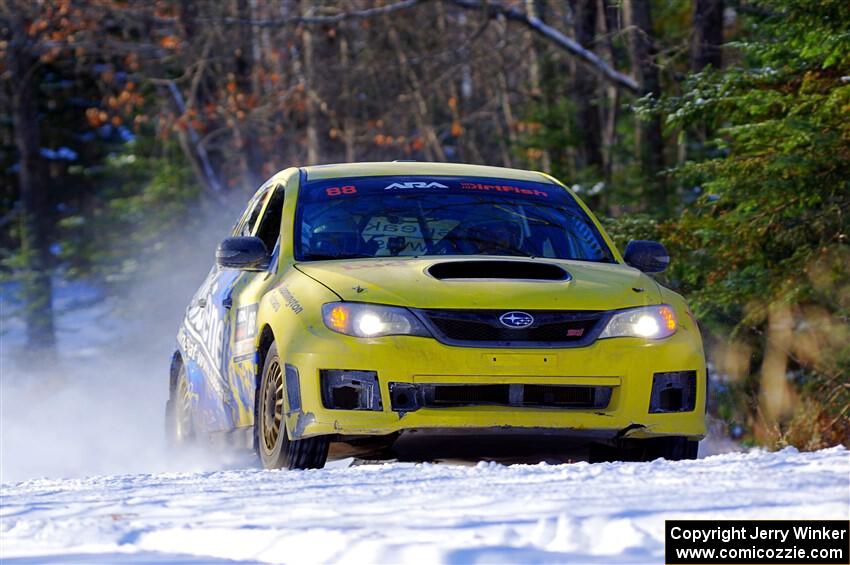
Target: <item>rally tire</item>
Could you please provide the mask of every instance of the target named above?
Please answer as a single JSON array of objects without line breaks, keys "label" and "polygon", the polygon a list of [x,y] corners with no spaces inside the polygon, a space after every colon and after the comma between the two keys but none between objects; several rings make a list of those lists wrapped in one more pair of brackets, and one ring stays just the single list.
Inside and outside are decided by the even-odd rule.
[{"label": "rally tire", "polygon": [[175,448],[193,443],[197,439],[192,412],[192,399],[191,390],[185,367],[182,363],[166,404],[165,419],[167,445]]},{"label": "rally tire", "polygon": [[284,416],[284,366],[278,354],[276,344],[272,343],[265,357],[260,382],[255,395],[255,419],[254,426],[255,444],[262,466],[267,469],[319,469],[323,467],[327,459],[329,444],[328,438],[323,436],[293,440],[289,439],[286,428]]},{"label": "rally tire", "polygon": [[646,462],[661,458],[672,461],[697,459],[699,441],[692,440],[684,436],[671,436],[657,438],[634,440],[623,440],[612,446],[596,444],[590,446],[589,458],[590,462],[614,462],[618,461],[635,462]]},{"label": "rally tire", "polygon": [[658,456],[674,461],[683,460],[695,460],[698,456],[698,451],[699,441],[690,439],[686,437],[671,437],[667,438],[662,438],[668,441],[662,446],[661,451]]},{"label": "rally tire", "polygon": [[661,458],[672,461],[687,460],[697,459],[699,442],[683,436],[670,436],[666,437],[638,440],[635,441],[635,447],[638,461],[652,461],[656,459]]}]

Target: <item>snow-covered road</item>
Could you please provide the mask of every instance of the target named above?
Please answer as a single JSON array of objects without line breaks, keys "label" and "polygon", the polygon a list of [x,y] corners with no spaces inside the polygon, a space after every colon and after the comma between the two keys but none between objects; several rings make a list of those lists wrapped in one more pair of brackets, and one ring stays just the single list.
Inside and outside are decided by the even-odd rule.
[{"label": "snow-covered road", "polygon": [[0,559],[4,563],[59,562],[213,562],[220,560],[300,563],[311,562],[582,562],[663,562],[663,519],[676,518],[848,518],[850,513],[850,452],[840,447],[813,453],[799,453],[793,450],[725,454],[687,462],[620,463],[504,466],[492,463],[465,466],[399,463],[345,467],[339,463],[326,470],[275,472],[252,469],[194,473],[120,475],[68,480],[36,480],[2,485],[2,517],[0,521]]}]

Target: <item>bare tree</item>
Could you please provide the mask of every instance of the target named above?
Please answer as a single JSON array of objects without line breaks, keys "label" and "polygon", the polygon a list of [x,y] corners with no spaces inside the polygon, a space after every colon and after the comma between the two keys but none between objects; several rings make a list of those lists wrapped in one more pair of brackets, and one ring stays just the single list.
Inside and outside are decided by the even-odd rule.
[{"label": "bare tree", "polygon": [[[629,29],[628,41],[629,53],[642,96],[658,100],[661,94],[660,74],[657,66],[650,4],[650,0],[624,0],[625,21]],[[644,174],[648,178],[645,193],[648,204],[654,209],[665,209],[668,204],[668,196],[664,180],[658,175],[664,168],[664,147],[661,120],[657,113],[653,112],[646,118],[638,122],[636,129],[636,149]]]},{"label": "bare tree", "polygon": [[316,98],[313,93],[316,83],[314,56],[314,44],[313,31],[306,25],[301,31],[302,46],[301,63],[304,83],[303,84],[306,108],[306,142],[307,148],[306,165],[318,164],[320,160],[319,153],[320,153],[318,133],[318,112],[316,106]]},{"label": "bare tree", "polygon": [[437,135],[429,114],[429,108],[422,82],[412,67],[397,30],[393,24],[388,22],[389,30],[389,37],[400,68],[404,74],[410,88],[410,94],[413,100],[413,110],[417,128],[425,139],[426,154],[429,160],[446,161],[446,155]]},{"label": "bare tree", "polygon": [[[256,51],[255,46],[256,38],[254,26],[246,25],[238,27],[238,40],[234,60],[235,81],[238,91],[244,96],[255,97],[259,91],[256,69]],[[248,184],[253,187],[258,186],[262,179],[262,162],[256,137],[250,124],[244,119],[235,121],[235,132],[239,137],[239,144],[243,149],[244,160],[243,165],[243,174]],[[236,11],[240,18],[253,19],[253,12],[251,3],[247,0],[237,0]]]},{"label": "bare tree", "polygon": [[[613,175],[615,162],[615,151],[618,139],[617,126],[620,115],[620,89],[608,82],[605,87],[606,101],[606,109],[602,134],[602,145],[603,177],[606,183],[610,183]],[[600,46],[601,51],[612,66],[618,58],[618,50],[615,46],[612,37],[620,31],[620,11],[614,0],[597,0],[597,7],[600,14],[599,19],[604,38]]]},{"label": "bare tree", "polygon": [[[576,169],[582,169],[592,166],[601,172],[603,164],[601,148],[601,137],[602,133],[598,103],[599,87],[596,77],[578,65],[574,65],[572,80],[573,86],[571,94],[576,111],[576,123],[581,142],[578,147],[576,158]],[[575,38],[584,48],[593,49],[597,25],[597,0],[571,0],[574,32]]]},{"label": "bare tree", "polygon": [[[345,71],[342,78],[342,88],[341,107],[340,109],[343,114],[343,123],[342,134],[345,151],[345,162],[352,162],[356,161],[356,145],[355,141],[356,129],[356,122],[354,112],[354,100],[355,96],[352,91],[351,78],[351,74]],[[346,29],[340,35],[339,46],[339,50],[340,62],[343,68],[347,68],[351,65],[350,46],[349,40],[346,33]]]},{"label": "bare tree", "polygon": [[[543,38],[535,35],[533,28],[528,28],[524,34],[524,39],[529,45],[528,54],[529,80],[531,92],[531,96],[546,104],[550,102],[547,98],[548,92],[544,93],[542,86],[544,76],[552,73],[545,72],[541,60],[546,46]],[[542,23],[545,16],[539,11],[545,8],[536,0],[525,0],[524,12],[530,21],[538,21]],[[540,167],[547,172],[552,172],[552,155],[547,147],[541,147],[540,152]]]},{"label": "bare tree", "polygon": [[552,41],[554,44],[582,60],[591,69],[607,80],[628,91],[635,92],[640,91],[639,83],[629,76],[618,71],[592,51],[584,48],[577,41],[555,28],[543,22],[538,18],[522,10],[496,2],[485,2],[481,0],[450,0],[456,5],[462,8],[482,10],[491,17],[503,17],[521,24]]}]

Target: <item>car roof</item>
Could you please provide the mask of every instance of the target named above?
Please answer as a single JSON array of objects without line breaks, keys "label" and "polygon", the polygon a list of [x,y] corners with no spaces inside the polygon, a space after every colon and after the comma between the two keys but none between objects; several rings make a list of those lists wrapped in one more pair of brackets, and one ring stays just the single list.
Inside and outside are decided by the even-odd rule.
[{"label": "car roof", "polygon": [[333,164],[302,167],[301,169],[306,175],[307,180],[314,180],[353,177],[409,175],[461,176],[496,178],[551,183],[550,178],[539,172],[517,169],[490,166],[454,163],[418,162],[411,161],[395,161],[391,162],[370,162]]}]

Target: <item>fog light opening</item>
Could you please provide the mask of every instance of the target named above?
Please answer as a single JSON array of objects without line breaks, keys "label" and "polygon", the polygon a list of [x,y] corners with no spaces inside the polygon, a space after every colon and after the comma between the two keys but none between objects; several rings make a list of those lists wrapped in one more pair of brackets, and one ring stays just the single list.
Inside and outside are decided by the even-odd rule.
[{"label": "fog light opening", "polygon": [[696,371],[680,371],[676,372],[654,373],[649,406],[649,413],[689,412],[695,410],[696,396]]},{"label": "fog light opening", "polygon": [[322,401],[323,406],[328,409],[345,410],[360,410],[379,411],[383,410],[377,373],[372,371],[344,370],[320,370],[320,378]]}]

